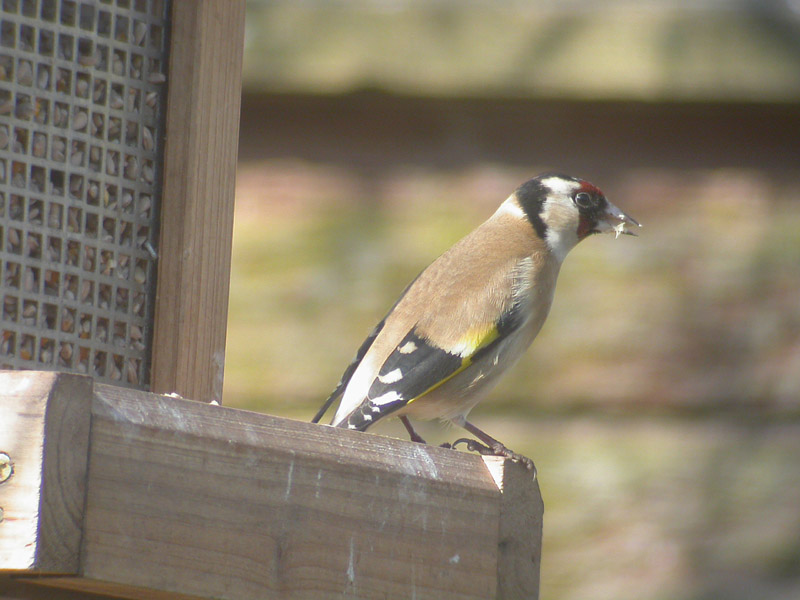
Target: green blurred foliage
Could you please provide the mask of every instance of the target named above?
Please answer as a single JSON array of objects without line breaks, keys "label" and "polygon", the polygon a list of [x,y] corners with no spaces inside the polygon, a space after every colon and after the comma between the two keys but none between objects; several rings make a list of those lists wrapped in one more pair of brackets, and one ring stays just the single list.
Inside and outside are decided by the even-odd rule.
[{"label": "green blurred foliage", "polygon": [[249,1],[244,76],[246,89],[339,93],[355,89],[376,88],[398,92],[434,95],[516,95],[579,98],[722,99],[785,101],[800,97],[800,49],[797,16],[789,3],[771,0],[748,2],[683,2],[671,0],[615,1],[482,0],[466,2],[449,1],[381,0],[320,1],[253,0]]}]

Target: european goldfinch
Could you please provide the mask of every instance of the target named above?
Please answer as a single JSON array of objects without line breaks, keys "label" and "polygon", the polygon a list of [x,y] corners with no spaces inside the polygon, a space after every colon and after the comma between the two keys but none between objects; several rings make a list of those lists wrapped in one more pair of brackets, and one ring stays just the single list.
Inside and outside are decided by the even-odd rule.
[{"label": "european goldfinch", "polygon": [[549,313],[561,264],[568,253],[578,242],[594,233],[611,232],[635,235],[624,227],[640,224],[609,202],[597,187],[586,181],[565,175],[545,174],[523,183],[484,223],[453,246],[429,266],[409,286],[360,347],[353,362],[346,369],[341,380],[312,421],[317,423],[332,403],[342,396],[331,425],[363,431],[379,420],[390,415],[400,417],[413,441],[424,442],[409,423],[409,418],[445,420],[461,426],[484,443],[463,439],[469,449],[512,458],[532,467],[530,460],[513,452],[466,420],[468,414],[535,339]]}]

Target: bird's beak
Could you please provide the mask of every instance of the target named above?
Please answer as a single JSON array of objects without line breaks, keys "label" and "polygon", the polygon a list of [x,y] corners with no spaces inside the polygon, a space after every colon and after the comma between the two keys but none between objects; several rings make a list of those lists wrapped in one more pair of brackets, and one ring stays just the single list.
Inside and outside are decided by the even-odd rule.
[{"label": "bird's beak", "polygon": [[625,228],[631,226],[641,227],[640,223],[609,202],[607,202],[607,206],[598,220],[596,231],[603,233],[615,232],[615,238],[622,234],[635,236],[638,234]]}]

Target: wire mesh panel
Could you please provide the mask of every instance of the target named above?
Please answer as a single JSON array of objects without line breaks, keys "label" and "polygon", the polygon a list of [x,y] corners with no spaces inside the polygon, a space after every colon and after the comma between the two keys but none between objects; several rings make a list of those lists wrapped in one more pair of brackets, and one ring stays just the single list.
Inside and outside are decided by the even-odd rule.
[{"label": "wire mesh panel", "polygon": [[155,291],[157,230],[164,120],[168,15],[167,0],[63,1],[51,0],[2,0],[0,39],[0,273],[2,284],[0,367],[62,370],[89,374],[104,382],[148,388],[153,298]]}]

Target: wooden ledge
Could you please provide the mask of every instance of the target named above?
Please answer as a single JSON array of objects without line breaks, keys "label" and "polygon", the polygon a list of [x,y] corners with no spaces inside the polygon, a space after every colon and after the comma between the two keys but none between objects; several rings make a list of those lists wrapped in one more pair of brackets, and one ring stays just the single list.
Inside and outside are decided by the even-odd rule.
[{"label": "wooden ledge", "polygon": [[39,597],[30,590],[64,590],[105,594],[126,598],[176,598],[178,594],[198,598],[439,598],[444,599],[537,598],[543,506],[537,483],[528,471],[515,463],[383,437],[93,383],[89,377],[56,373],[2,371],[0,375],[0,450],[10,457],[14,473],[0,484],[0,591],[14,598]]}]

